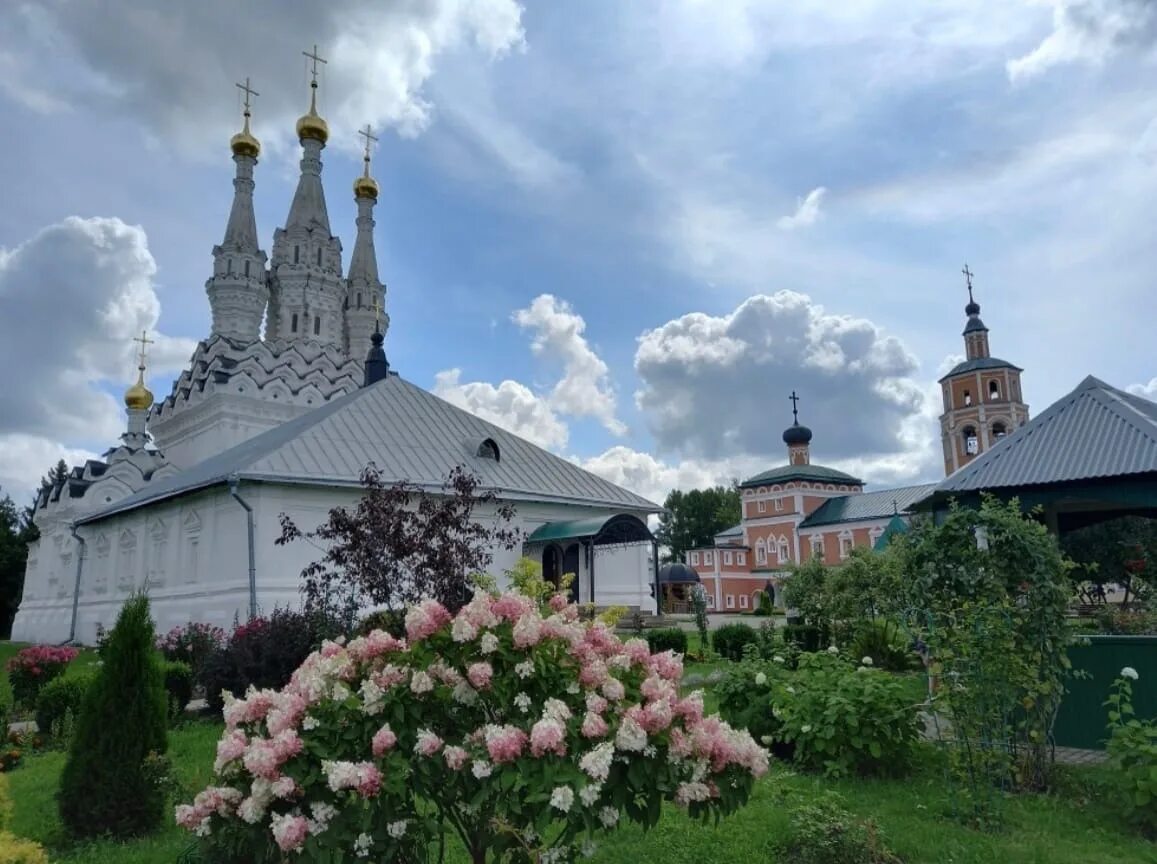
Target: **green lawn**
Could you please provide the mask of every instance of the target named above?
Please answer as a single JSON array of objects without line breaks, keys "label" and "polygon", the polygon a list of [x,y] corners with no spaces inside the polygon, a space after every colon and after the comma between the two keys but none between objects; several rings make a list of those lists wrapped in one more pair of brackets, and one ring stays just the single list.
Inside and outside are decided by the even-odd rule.
[{"label": "green lawn", "polygon": [[[950,800],[937,758],[930,748],[915,776],[900,780],[852,780],[835,783],[796,773],[781,764],[759,784],[750,805],[718,826],[695,823],[674,807],[668,808],[659,827],[648,835],[630,826],[602,843],[593,864],[638,864],[649,860],[670,864],[733,864],[737,862],[775,862],[770,843],[786,830],[786,804],[834,788],[845,796],[852,811],[876,818],[895,849],[909,864],[949,862],[953,864],[1115,864],[1119,862],[1157,862],[1157,846],[1129,833],[1097,795],[1097,769],[1072,769],[1066,776],[1064,795],[1012,797],[1007,804],[1008,829],[1000,835],[985,835],[960,826],[949,818]],[[59,831],[53,797],[64,754],[50,753],[31,757],[9,777],[15,804],[12,831],[47,845],[56,864],[155,864],[173,861],[190,843],[184,832],[171,825],[158,835],[128,844],[100,842],[70,847]],[[170,752],[180,781],[190,792],[208,783],[219,724],[199,722],[171,734]],[[464,862],[466,857],[453,853],[449,860]]]}]

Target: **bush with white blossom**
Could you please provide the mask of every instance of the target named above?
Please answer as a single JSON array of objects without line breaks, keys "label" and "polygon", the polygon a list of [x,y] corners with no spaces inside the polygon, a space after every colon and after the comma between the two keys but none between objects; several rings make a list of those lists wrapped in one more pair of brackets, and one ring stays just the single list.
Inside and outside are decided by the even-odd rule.
[{"label": "bush with white blossom", "polygon": [[226,698],[224,735],[218,745],[214,783],[176,811],[178,823],[203,839],[219,860],[324,862],[354,860],[389,862],[423,860],[456,834],[472,861],[566,861],[591,848],[596,837],[626,821],[654,826],[663,801],[672,801],[694,817],[729,814],[746,802],[755,779],[768,771],[768,754],[747,734],[703,713],[701,694],[680,695],[682,659],[669,652],[652,655],[643,640],[620,641],[604,623],[579,621],[578,608],[556,594],[544,608],[522,594],[479,594],[455,616],[436,602],[426,601],[407,612],[405,640],[378,630],[344,644],[329,642],[306,660],[283,691],[249,691],[242,699]]}]

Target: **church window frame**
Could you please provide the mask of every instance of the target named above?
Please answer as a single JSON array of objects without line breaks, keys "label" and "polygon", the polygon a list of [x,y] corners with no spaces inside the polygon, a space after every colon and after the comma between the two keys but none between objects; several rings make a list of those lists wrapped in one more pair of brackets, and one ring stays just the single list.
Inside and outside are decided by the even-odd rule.
[{"label": "church window frame", "polygon": [[317,249],[316,262],[317,266],[320,267],[322,266],[322,257],[323,251],[320,247]]},{"label": "church window frame", "polygon": [[999,439],[1007,436],[1008,432],[1008,426],[1002,421],[995,421],[992,426],[992,434],[994,439]]},{"label": "church window frame", "polygon": [[740,566],[746,566],[746,556],[744,552],[741,551],[736,553],[737,559],[737,564]]},{"label": "church window frame", "polygon": [[972,398],[970,390],[966,388],[963,391],[963,406],[968,407],[972,405]]},{"label": "church window frame", "polygon": [[745,593],[739,596],[739,603],[740,609],[745,610],[749,608],[749,596]]},{"label": "church window frame", "polygon": [[778,497],[774,499],[774,508],[776,512],[782,512],[784,508],[784,501],[782,497]]},{"label": "church window frame", "polygon": [[251,263],[248,259],[244,263],[244,276],[248,279],[251,275]]},{"label": "church window frame", "polygon": [[999,401],[1001,397],[1000,385],[998,380],[994,379],[990,379],[988,383],[988,389],[989,401]]},{"label": "church window frame", "polygon": [[692,551],[689,555],[689,561],[690,565],[695,566],[699,565],[699,552]]},{"label": "church window frame", "polygon": [[297,313],[293,313],[291,320],[291,333],[297,333],[298,331],[299,318]]},{"label": "church window frame", "polygon": [[816,558],[823,559],[824,541],[822,535],[817,534],[810,537],[810,545],[812,557]]},{"label": "church window frame", "polygon": [[979,454],[979,442],[978,431],[974,425],[970,424],[962,428],[961,436],[965,454],[972,456]]},{"label": "church window frame", "polygon": [[851,532],[843,532],[839,537],[840,556],[841,560],[845,560],[850,557],[851,552],[854,547],[854,538]]},{"label": "church window frame", "polygon": [[714,566],[714,555],[712,551],[708,550],[703,553],[703,561],[705,566]]},{"label": "church window frame", "polygon": [[735,599],[733,594],[727,594],[725,598],[725,608],[730,609],[735,609]]},{"label": "church window frame", "polygon": [[320,327],[321,321],[320,316],[315,316],[314,319],[313,333],[315,336],[320,335]]},{"label": "church window frame", "polygon": [[790,545],[786,537],[782,536],[778,539],[777,546],[777,553],[778,563],[783,564],[789,563],[790,559]]},{"label": "church window frame", "polygon": [[757,541],[756,548],[756,561],[757,565],[766,565],[767,561],[767,550],[765,542],[762,537]]},{"label": "church window frame", "polygon": [[294,259],[293,263],[297,266],[300,262],[300,246],[295,244],[294,249]]},{"label": "church window frame", "polygon": [[757,502],[757,511],[761,514],[766,512],[766,503],[763,499]]},{"label": "church window frame", "polygon": [[724,564],[729,566],[733,564],[733,553],[730,551],[726,551],[724,554]]}]

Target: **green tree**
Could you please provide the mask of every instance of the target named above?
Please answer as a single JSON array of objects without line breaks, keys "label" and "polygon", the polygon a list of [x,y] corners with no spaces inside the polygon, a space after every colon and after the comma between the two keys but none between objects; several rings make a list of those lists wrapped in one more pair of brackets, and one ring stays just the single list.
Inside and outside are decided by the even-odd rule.
[{"label": "green tree", "polygon": [[9,496],[5,495],[0,501],[0,639],[10,638],[12,622],[21,598],[27,558],[27,548],[31,533],[35,529]]},{"label": "green tree", "polygon": [[158,783],[154,759],[167,751],[167,701],[161,657],[154,647],[155,633],[146,595],[135,595],[126,602],[104,648],[102,665],[85,696],[68,757],[61,775],[58,802],[61,820],[72,836],[91,837],[108,833],[119,838],[137,836],[159,829],[165,817],[165,793]]},{"label": "green tree", "polygon": [[[1100,587],[1110,584],[1119,584],[1124,590],[1123,603],[1128,604],[1137,599],[1143,599],[1157,578],[1157,519],[1135,516],[1125,516],[1090,525],[1065,534],[1061,540],[1062,549],[1077,566],[1073,573],[1084,583]],[[1091,600],[1094,595],[1085,588],[1086,599]]]},{"label": "green tree", "polygon": [[666,548],[665,561],[681,561],[689,549],[711,545],[716,534],[739,523],[741,518],[740,494],[736,485],[729,487],[721,486],[688,491],[674,490],[666,497],[657,535],[660,545]]}]

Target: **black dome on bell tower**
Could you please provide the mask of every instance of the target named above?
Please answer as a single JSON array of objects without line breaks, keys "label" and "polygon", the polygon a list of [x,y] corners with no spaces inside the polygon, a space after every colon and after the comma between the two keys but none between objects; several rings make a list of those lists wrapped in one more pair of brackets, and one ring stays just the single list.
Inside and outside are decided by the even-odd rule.
[{"label": "black dome on bell tower", "polygon": [[783,441],[790,446],[800,446],[809,444],[813,436],[812,430],[805,426],[796,422],[786,429],[783,434]]}]

